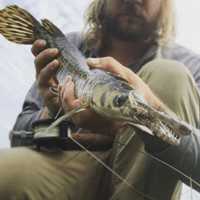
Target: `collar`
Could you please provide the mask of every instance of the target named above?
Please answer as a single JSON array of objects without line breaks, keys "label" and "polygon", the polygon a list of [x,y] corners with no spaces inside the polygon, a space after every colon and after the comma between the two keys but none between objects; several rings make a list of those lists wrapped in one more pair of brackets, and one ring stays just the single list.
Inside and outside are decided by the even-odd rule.
[{"label": "collar", "polygon": [[159,48],[160,49],[157,44],[154,44],[152,45],[148,48],[147,48],[142,57],[138,59],[133,63],[128,66],[128,67],[136,73],[141,69],[143,65],[144,65],[148,62],[160,56],[160,52]]},{"label": "collar", "polygon": [[[161,56],[161,48],[157,45],[159,44],[152,44],[149,48],[148,47],[144,53],[144,55],[133,63],[128,66],[128,68],[129,68],[135,72],[136,73],[140,70],[142,66],[146,64],[148,62],[156,58],[162,57]],[[85,56],[88,57],[98,57],[99,53],[98,55],[98,49],[94,48],[89,50],[84,51]]]}]

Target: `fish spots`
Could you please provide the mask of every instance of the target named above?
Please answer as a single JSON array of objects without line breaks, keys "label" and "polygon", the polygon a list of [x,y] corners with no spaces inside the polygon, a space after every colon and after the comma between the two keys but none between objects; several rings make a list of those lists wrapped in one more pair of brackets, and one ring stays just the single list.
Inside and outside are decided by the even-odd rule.
[{"label": "fish spots", "polygon": [[113,100],[113,102],[114,106],[119,107],[121,107],[123,104],[124,106],[124,104],[127,100],[128,99],[128,95],[127,94],[123,94],[121,95],[117,95]]},{"label": "fish spots", "polygon": [[105,107],[106,99],[106,95],[107,97],[108,92],[104,92],[101,97],[100,100],[101,105],[104,107]]}]

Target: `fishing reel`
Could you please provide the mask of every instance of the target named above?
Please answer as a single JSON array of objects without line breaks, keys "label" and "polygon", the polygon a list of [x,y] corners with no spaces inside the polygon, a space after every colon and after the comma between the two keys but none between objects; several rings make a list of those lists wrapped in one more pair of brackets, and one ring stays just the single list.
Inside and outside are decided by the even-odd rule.
[{"label": "fishing reel", "polygon": [[[74,126],[75,125],[70,122],[65,120],[60,123],[56,126],[51,126],[55,121],[52,119],[49,119],[45,120],[40,120],[34,123],[33,126],[33,144],[39,149],[42,147],[51,150],[58,150],[56,149],[64,150],[77,150],[82,151],[88,149],[86,150],[97,151],[104,151],[108,150],[113,147],[111,143],[99,144],[88,144],[87,141],[83,142],[76,141],[73,137],[73,136],[72,132],[76,133],[79,129]],[[79,134],[83,134],[85,133],[81,133]]]},{"label": "fishing reel", "polygon": [[63,121],[59,124],[56,126],[52,128],[49,128],[54,121],[53,119],[46,119],[44,120],[39,120],[34,123],[33,122],[32,128],[33,126],[33,144],[35,144],[38,148],[45,147],[49,149],[59,148],[64,150],[71,149],[76,150],[74,149],[79,149],[70,138],[71,136],[71,131],[73,128],[74,127],[72,123],[67,121]]}]

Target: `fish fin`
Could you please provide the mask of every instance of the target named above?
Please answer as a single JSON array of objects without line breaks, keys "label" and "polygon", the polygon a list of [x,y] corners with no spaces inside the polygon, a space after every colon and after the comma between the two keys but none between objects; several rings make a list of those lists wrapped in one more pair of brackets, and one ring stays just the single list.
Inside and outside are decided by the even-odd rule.
[{"label": "fish fin", "polygon": [[46,31],[47,31],[52,35],[53,35],[62,36],[60,35],[64,36],[64,35],[60,29],[50,21],[48,19],[44,19],[40,21],[42,21],[42,24]]},{"label": "fish fin", "polygon": [[131,122],[126,123],[130,126],[132,126],[139,129],[140,130],[146,133],[147,133],[152,136],[156,136],[155,135],[152,130],[151,130],[147,127],[146,126]]},{"label": "fish fin", "polygon": [[16,5],[10,5],[12,6],[8,6],[0,11],[0,32],[4,37],[10,41],[21,44],[32,44],[36,39],[35,29],[37,25],[41,24],[29,13],[25,10],[21,8]]}]

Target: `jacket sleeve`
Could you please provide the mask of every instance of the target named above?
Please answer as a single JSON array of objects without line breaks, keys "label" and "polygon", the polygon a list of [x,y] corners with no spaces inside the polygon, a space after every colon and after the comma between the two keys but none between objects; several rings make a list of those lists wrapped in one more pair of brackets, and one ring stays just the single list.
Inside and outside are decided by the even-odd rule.
[{"label": "jacket sleeve", "polygon": [[200,130],[198,129],[194,129],[191,135],[190,135],[183,137],[179,146],[171,146],[167,148],[163,151],[159,153],[153,153],[154,156],[168,164],[177,169],[177,172],[173,169],[178,177],[180,179],[186,184],[190,186],[191,186],[191,180],[195,180],[192,183],[192,187],[198,191],[200,192]]},{"label": "jacket sleeve", "polygon": [[24,101],[21,113],[19,113],[13,128],[10,133],[11,146],[16,146],[15,143],[15,141],[13,141],[13,137],[14,133],[18,132],[18,133],[22,132],[26,134],[26,132],[31,132],[33,122],[34,122],[40,118],[41,113],[43,109],[43,101],[40,95],[39,94],[37,87],[37,83],[35,82],[30,89],[27,94]]}]

